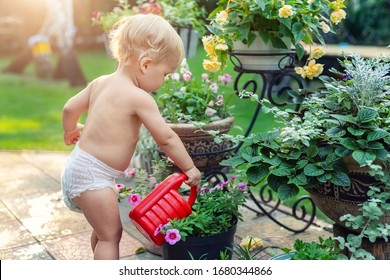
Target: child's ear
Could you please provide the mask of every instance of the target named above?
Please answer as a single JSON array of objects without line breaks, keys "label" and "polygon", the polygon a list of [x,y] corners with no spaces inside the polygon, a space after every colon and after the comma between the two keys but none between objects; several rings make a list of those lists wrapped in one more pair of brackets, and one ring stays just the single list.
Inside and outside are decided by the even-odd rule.
[{"label": "child's ear", "polygon": [[148,70],[152,63],[152,59],[149,57],[142,57],[139,62],[141,71],[144,75],[145,74],[147,70]]}]

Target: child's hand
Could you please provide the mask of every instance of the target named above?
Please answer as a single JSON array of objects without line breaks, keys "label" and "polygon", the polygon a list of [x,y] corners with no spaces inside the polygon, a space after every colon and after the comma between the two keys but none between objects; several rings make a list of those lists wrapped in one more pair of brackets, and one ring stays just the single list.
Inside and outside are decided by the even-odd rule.
[{"label": "child's hand", "polygon": [[79,141],[81,134],[81,132],[84,127],[84,125],[78,123],[76,128],[73,130],[68,132],[64,132],[64,143],[67,145],[69,145],[76,144],[78,140]]},{"label": "child's hand", "polygon": [[187,176],[188,177],[187,181],[185,181],[186,184],[191,187],[197,187],[199,190],[200,186],[201,178],[201,174],[199,170],[194,166],[194,167],[184,172]]}]

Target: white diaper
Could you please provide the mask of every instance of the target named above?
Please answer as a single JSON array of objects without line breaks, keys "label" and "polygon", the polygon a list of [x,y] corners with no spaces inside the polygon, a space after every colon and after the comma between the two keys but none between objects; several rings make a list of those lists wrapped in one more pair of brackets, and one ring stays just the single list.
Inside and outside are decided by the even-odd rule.
[{"label": "white diaper", "polygon": [[61,176],[61,183],[64,196],[64,202],[70,210],[81,213],[83,211],[72,202],[73,198],[81,195],[81,193],[87,190],[97,190],[110,187],[117,193],[117,187],[115,179],[123,175],[123,172],[110,167],[90,154],[84,151],[77,144],[69,156]]}]

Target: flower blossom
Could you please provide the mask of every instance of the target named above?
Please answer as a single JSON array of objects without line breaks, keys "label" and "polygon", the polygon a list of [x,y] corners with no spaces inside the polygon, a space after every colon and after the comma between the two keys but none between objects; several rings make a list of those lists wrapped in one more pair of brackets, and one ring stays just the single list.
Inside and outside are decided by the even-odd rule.
[{"label": "flower blossom", "polygon": [[125,188],[125,185],[123,184],[117,184],[117,187],[119,191],[124,188]]},{"label": "flower blossom", "polygon": [[252,237],[246,236],[245,239],[244,237],[240,243],[240,245],[241,247],[249,250],[253,250],[260,247],[263,247],[263,242],[260,238],[256,237]]},{"label": "flower blossom", "polygon": [[302,76],[302,78],[306,78],[313,79],[314,77],[318,77],[323,71],[323,64],[317,64],[315,60],[313,59],[311,59],[308,63],[308,64],[303,67],[295,67],[295,71],[297,74]]},{"label": "flower blossom", "polygon": [[330,32],[330,26],[323,21],[320,22],[322,30],[325,34],[329,32]]},{"label": "flower blossom", "polygon": [[217,111],[209,107],[207,107],[205,111],[205,114],[209,117],[210,117],[216,114],[217,112]]},{"label": "flower blossom", "polygon": [[318,59],[325,55],[325,53],[324,49],[320,47],[316,47],[312,52],[311,55],[314,59]]},{"label": "flower blossom", "polygon": [[171,245],[173,245],[178,242],[181,238],[179,231],[176,229],[168,229],[165,236],[165,240]]},{"label": "flower blossom", "polygon": [[180,74],[176,72],[171,74],[171,79],[174,81],[179,81],[180,79]]},{"label": "flower blossom", "polygon": [[211,57],[210,60],[203,60],[203,68],[213,73],[217,72],[221,67],[221,62],[219,62],[217,57],[215,56],[216,57]]},{"label": "flower blossom", "polygon": [[133,176],[136,172],[136,168],[129,168],[131,169],[126,169],[125,172],[125,176],[128,177]]},{"label": "flower blossom", "polygon": [[244,182],[239,182],[237,185],[240,190],[242,191],[246,191],[247,189],[247,184],[243,183]]},{"label": "flower blossom", "polygon": [[218,24],[223,25],[227,20],[228,16],[228,12],[227,10],[223,10],[223,11],[217,13],[216,15],[215,22]]},{"label": "flower blossom", "polygon": [[342,9],[336,9],[331,13],[330,18],[331,22],[337,25],[338,24],[344,19],[346,18],[346,12]]},{"label": "flower blossom", "polygon": [[287,18],[293,15],[293,7],[290,5],[284,5],[283,7],[279,9],[279,17],[286,18]]},{"label": "flower blossom", "polygon": [[141,196],[138,194],[130,194],[128,198],[128,202],[134,207],[140,203],[141,201]]},{"label": "flower blossom", "polygon": [[192,74],[191,72],[187,71],[187,72],[183,74],[183,77],[184,81],[188,82],[191,78]]}]

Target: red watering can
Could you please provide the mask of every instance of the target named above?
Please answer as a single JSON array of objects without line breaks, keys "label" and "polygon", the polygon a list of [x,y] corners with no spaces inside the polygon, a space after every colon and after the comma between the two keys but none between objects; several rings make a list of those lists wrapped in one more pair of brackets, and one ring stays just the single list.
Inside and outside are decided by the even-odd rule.
[{"label": "red watering can", "polygon": [[186,217],[191,214],[192,210],[191,208],[195,201],[197,196],[197,187],[191,187],[190,195],[187,202],[178,191],[178,190],[187,178],[186,174],[176,173],[169,176],[147,195],[134,209],[129,212],[129,217],[140,232],[148,239],[157,246],[161,246],[165,241],[164,235],[161,233],[155,234],[156,230],[159,225],[164,225],[171,219],[178,218],[178,219]]}]

